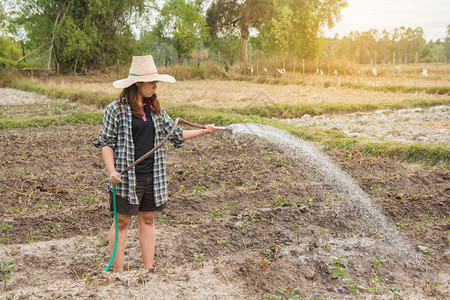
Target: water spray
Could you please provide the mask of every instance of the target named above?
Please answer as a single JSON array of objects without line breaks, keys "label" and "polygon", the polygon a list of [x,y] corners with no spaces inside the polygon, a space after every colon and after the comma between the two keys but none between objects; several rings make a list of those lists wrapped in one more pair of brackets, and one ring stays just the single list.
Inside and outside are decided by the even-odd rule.
[{"label": "water spray", "polygon": [[[172,128],[163,140],[152,149],[135,161],[119,174],[118,177],[125,175],[127,172],[151,155],[161,147],[170,137],[174,132],[179,122],[195,128],[206,129],[206,126],[195,124],[184,120],[180,118],[176,118]],[[115,224],[115,239],[113,252],[110,260],[105,270],[106,273],[112,264],[114,260],[117,248],[118,238],[118,223],[117,219],[116,196],[116,185],[113,185],[112,193],[113,193],[114,222]],[[215,130],[232,132],[233,125],[230,125],[226,127],[215,127]]]}]

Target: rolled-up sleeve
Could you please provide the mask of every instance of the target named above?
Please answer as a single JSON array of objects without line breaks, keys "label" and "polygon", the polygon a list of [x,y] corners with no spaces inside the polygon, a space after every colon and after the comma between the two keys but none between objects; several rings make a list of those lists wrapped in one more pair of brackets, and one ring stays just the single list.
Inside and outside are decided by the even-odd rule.
[{"label": "rolled-up sleeve", "polygon": [[105,111],[103,118],[103,127],[98,137],[93,140],[93,145],[101,150],[104,146],[108,146],[115,150],[116,146],[118,132],[119,124],[120,123],[117,106],[117,101],[113,101],[113,102],[109,104]]},{"label": "rolled-up sleeve", "polygon": [[[178,126],[174,129],[174,133],[170,136],[169,141],[173,144],[175,148],[180,148],[184,146],[185,145],[185,141],[183,137],[183,130]],[[172,129],[175,123],[170,117],[163,109],[161,113],[162,114],[164,125],[165,134],[167,135]]]}]

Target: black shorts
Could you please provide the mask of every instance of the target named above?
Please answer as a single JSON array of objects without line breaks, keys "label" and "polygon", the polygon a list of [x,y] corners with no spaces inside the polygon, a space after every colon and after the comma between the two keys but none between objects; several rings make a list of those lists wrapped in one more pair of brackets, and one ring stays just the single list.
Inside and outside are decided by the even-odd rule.
[{"label": "black shorts", "polygon": [[[128,199],[120,197],[116,195],[116,203],[117,213],[125,215],[130,215],[134,216],[138,215],[138,211],[161,211],[167,207],[167,202],[160,206],[155,206],[153,184],[153,178],[147,178],[143,179],[136,179],[136,193],[140,204],[130,204]],[[113,196],[110,190],[110,211],[114,213],[113,200]]]}]

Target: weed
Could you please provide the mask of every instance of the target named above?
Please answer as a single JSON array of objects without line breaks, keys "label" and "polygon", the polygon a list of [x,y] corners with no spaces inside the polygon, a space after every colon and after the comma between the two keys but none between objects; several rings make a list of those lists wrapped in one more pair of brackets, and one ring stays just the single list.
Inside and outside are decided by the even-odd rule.
[{"label": "weed", "polygon": [[345,238],[351,238],[349,237],[356,239],[356,237],[357,237],[355,233],[351,232],[349,233],[344,233],[341,235]]},{"label": "weed", "polygon": [[381,187],[380,188],[378,184],[375,185],[370,187],[370,191],[376,196],[377,196],[382,192],[382,188]]},{"label": "weed", "polygon": [[348,262],[346,259],[337,257],[336,256],[332,256],[327,259],[327,263],[332,262],[333,264],[332,268],[334,269],[332,276],[334,278],[341,277],[342,281],[346,282],[348,286],[350,291],[355,295],[360,291],[358,290],[366,290],[366,289],[361,283],[354,281],[350,280],[347,273],[348,271]]},{"label": "weed", "polygon": [[221,257],[221,248],[222,248],[225,243],[226,245],[226,240],[221,240],[217,239],[217,242],[219,246],[219,255],[217,256]]},{"label": "weed", "polygon": [[288,176],[282,178],[283,182],[287,184],[289,187],[290,185],[290,183],[296,179],[296,178]]},{"label": "weed", "polygon": [[191,222],[191,217],[189,216],[185,218],[182,218],[177,216],[176,222],[178,223],[176,224],[196,225],[195,224],[192,220]]},{"label": "weed", "polygon": [[244,235],[243,237],[244,232],[247,228],[243,222],[238,222],[236,225],[237,228],[241,235],[242,242],[244,246],[245,249],[247,249],[244,241]]},{"label": "weed", "polygon": [[264,294],[264,300],[281,300],[282,298],[282,296],[278,296],[270,293],[266,294]]},{"label": "weed", "polygon": [[445,238],[446,236],[446,241],[450,244],[450,230],[446,232],[444,232]]},{"label": "weed", "polygon": [[410,218],[409,214],[407,220],[406,225],[403,221],[402,218],[395,213],[394,214],[397,218],[399,221],[396,223],[394,223],[395,225],[400,227],[404,230],[406,230],[409,228]]},{"label": "weed", "polygon": [[322,238],[324,241],[323,245],[322,246],[324,249],[328,247],[328,242],[325,237],[324,234],[326,232],[328,232],[328,229],[326,229],[318,228],[320,232],[320,234]]},{"label": "weed", "polygon": [[314,203],[314,199],[311,197],[304,194],[303,193],[304,202],[302,202],[310,206],[311,207],[313,207]]},{"label": "weed", "polygon": [[348,262],[346,259],[337,257],[336,256],[332,256],[327,259],[327,263],[332,262],[333,264],[332,268],[334,269],[332,276],[333,278],[342,277],[340,278],[345,279],[349,276],[347,274],[348,268]]},{"label": "weed", "polygon": [[92,194],[90,195],[77,197],[77,202],[82,203],[85,205],[89,207],[92,203],[94,203],[96,196]]},{"label": "weed", "polygon": [[441,212],[441,216],[443,217],[444,221],[445,224],[448,225],[450,224],[450,211],[448,215],[449,216],[447,216]]},{"label": "weed", "polygon": [[438,285],[442,284],[442,282],[435,281],[431,280],[430,279],[428,276],[428,271],[430,263],[431,255],[433,251],[431,248],[419,245],[418,248],[423,252],[426,254],[426,258],[427,258],[425,263],[426,265],[426,277],[424,278],[427,290],[428,288],[432,294],[435,294]]},{"label": "weed", "polygon": [[305,230],[301,229],[300,229],[299,225],[294,223],[289,223],[289,224],[294,231],[296,235],[297,242],[300,243],[300,239],[301,233]]},{"label": "weed", "polygon": [[234,210],[237,215],[238,213],[237,207],[236,203],[238,202],[234,201],[231,201],[231,206]]},{"label": "weed", "polygon": [[[3,242],[6,240],[8,245],[9,243],[9,229],[12,228],[12,224],[11,222],[7,222],[0,226],[0,241]],[[2,233],[5,232],[5,235]]]},{"label": "weed", "polygon": [[283,287],[280,286],[279,289],[284,292],[288,300],[299,300],[302,298],[298,295],[294,294],[295,291],[299,290],[299,288]]},{"label": "weed", "polygon": [[193,194],[196,195],[201,195],[206,193],[207,189],[205,186],[197,185],[192,188],[193,190]]},{"label": "weed", "polygon": [[267,248],[267,249],[262,250],[262,254],[263,254],[265,258],[269,258],[273,256],[274,254],[272,250]]},{"label": "weed", "polygon": [[94,245],[94,249],[97,248],[97,247],[99,244],[103,246],[109,245],[108,244],[108,242],[103,239],[100,235],[98,235],[96,236],[97,240]]},{"label": "weed", "polygon": [[[371,280],[373,285],[373,287],[366,289],[373,292],[374,294],[374,299],[376,298],[376,294],[379,289],[387,289],[394,294],[394,299],[401,298],[401,294],[400,291],[402,290],[402,286],[396,287],[389,286],[384,278],[383,274],[382,273],[381,264],[385,263],[387,259],[381,258],[376,257],[378,256],[373,256],[373,257],[372,261],[375,267],[375,275],[371,276]],[[378,283],[381,282],[381,285]]]},{"label": "weed", "polygon": [[91,258],[93,257],[89,258],[94,262],[95,262],[96,266],[96,270],[98,270],[98,260],[99,262],[100,258]]},{"label": "weed", "polygon": [[285,198],[281,196],[277,196],[277,201],[279,206],[285,206],[289,204],[289,203],[288,199]]},{"label": "weed", "polygon": [[212,220],[213,222],[215,218],[219,218],[225,215],[227,215],[227,211],[224,209],[224,205],[222,203],[222,208],[216,209],[218,210],[210,209],[209,215],[210,215]]},{"label": "weed", "polygon": [[6,291],[7,285],[7,280],[11,277],[10,273],[12,269],[16,266],[15,263],[13,263],[9,265],[6,263],[2,261],[1,266],[0,273],[0,277],[2,277],[4,282],[3,293]]},{"label": "weed", "polygon": [[87,273],[82,276],[85,278],[85,285],[90,285],[94,280],[94,278],[93,278],[91,273]]},{"label": "weed", "polygon": [[196,261],[197,265],[196,269],[199,269],[200,265],[202,262],[204,258],[204,254],[203,253],[197,254],[199,253],[194,253],[195,263]]},{"label": "weed", "polygon": [[425,216],[425,214],[419,218],[424,222],[419,224],[420,231],[421,231],[423,236],[425,236],[425,233],[427,229],[429,223],[431,219],[429,217],[429,210]]}]

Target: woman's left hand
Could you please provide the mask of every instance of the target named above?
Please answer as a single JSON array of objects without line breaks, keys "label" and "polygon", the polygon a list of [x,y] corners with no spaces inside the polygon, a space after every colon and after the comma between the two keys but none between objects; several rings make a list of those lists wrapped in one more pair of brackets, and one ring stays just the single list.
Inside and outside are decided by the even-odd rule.
[{"label": "woman's left hand", "polygon": [[215,125],[213,124],[209,124],[205,126],[207,128],[203,129],[203,130],[205,134],[211,134],[216,132]]}]

